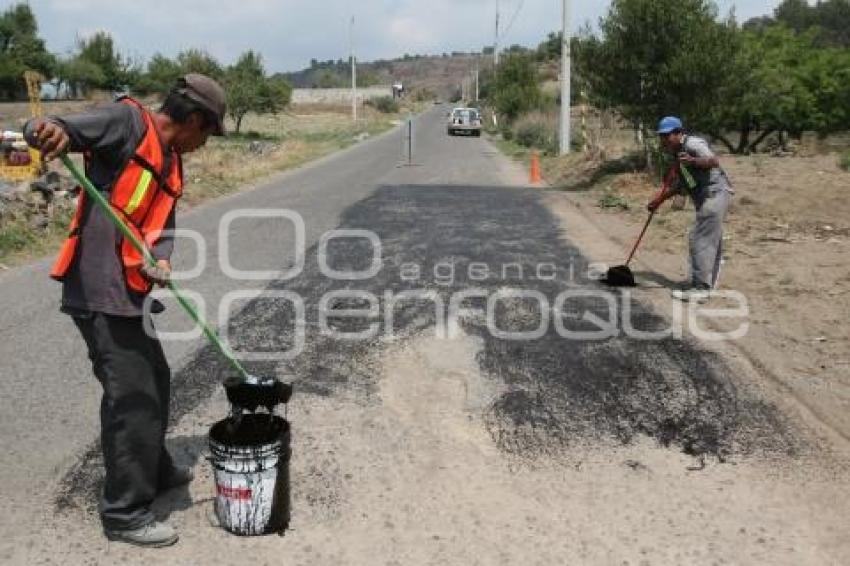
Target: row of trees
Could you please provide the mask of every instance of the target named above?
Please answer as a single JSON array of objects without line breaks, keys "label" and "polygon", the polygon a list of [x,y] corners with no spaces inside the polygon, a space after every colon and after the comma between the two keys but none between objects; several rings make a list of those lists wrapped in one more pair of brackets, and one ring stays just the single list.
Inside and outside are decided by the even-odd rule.
[{"label": "row of trees", "polygon": [[148,63],[144,73],[140,74],[133,86],[134,90],[145,94],[165,92],[179,77],[188,73],[200,73],[211,77],[223,84],[227,93],[228,111],[235,123],[235,131],[239,133],[244,118],[249,112],[262,113],[276,113],[290,103],[292,89],[289,83],[279,76],[268,77],[260,54],[252,50],[243,53],[233,65],[225,67],[206,51],[195,49],[189,49],[179,53],[173,60],[157,52]]},{"label": "row of trees", "polygon": [[799,33],[815,27],[819,29],[817,41],[822,46],[837,46],[850,47],[850,3],[846,0],[820,0],[815,4],[811,6],[807,0],[784,0],[775,11],[773,17],[768,16],[752,19],[744,24],[745,28],[755,29],[772,26],[777,23],[781,23]]},{"label": "row of trees", "polygon": [[96,89],[113,92],[127,91],[142,95],[166,92],[178,77],[190,72],[202,73],[217,79],[224,85],[228,99],[228,112],[234,121],[237,133],[247,112],[274,113],[288,105],[291,98],[291,87],[282,77],[268,77],[260,54],[253,51],[244,52],[233,65],[224,66],[208,53],[198,49],[185,50],[172,59],[162,54],[156,54],[144,65],[120,53],[109,32],[101,31],[78,41],[73,54],[63,57],[48,53],[43,40],[39,38],[36,19],[28,4],[16,4],[0,14],[0,100],[25,99],[26,91],[22,76],[25,70],[35,70],[41,73],[55,89],[55,96],[81,97]]},{"label": "row of trees", "polygon": [[[850,0],[825,0],[811,7],[803,0],[784,0],[772,17],[758,18],[739,25],[732,14],[722,20],[712,0],[613,0],[606,16],[600,20],[597,32],[587,28],[572,40],[574,96],[601,108],[614,109],[645,136],[661,115],[680,115],[689,127],[714,137],[734,153],[754,152],[770,134],[798,136],[805,130],[823,134],[850,129]],[[487,86],[494,108],[509,121],[526,112],[555,104],[539,92],[540,75],[555,73],[561,52],[561,35],[553,33],[535,49],[512,48],[504,57],[492,84]]]},{"label": "row of trees", "polygon": [[[850,49],[826,39],[825,30],[816,26],[798,30],[785,23],[782,15],[799,0],[786,0],[777,10],[774,19],[740,27],[732,15],[720,21],[715,4],[709,0],[614,0],[606,17],[601,20],[598,36],[586,31],[575,43],[579,85],[598,106],[616,108],[625,118],[644,130],[662,115],[678,114],[693,128],[713,136],[735,153],[754,151],[765,138],[775,132],[797,136],[806,130],[825,134],[850,128]],[[848,5],[847,0],[831,0],[820,5],[841,3]],[[737,132],[737,139],[729,137],[729,132]]]},{"label": "row of trees", "polygon": [[15,4],[0,14],[0,100],[24,99],[26,95],[26,89],[21,77],[26,70],[38,71],[54,86],[57,97],[61,93],[74,97],[86,94],[90,89],[120,90],[137,83],[143,76],[142,68],[130,58],[119,54],[110,35],[105,32],[98,32],[84,39],[78,39],[74,53],[67,56],[58,56],[48,51],[43,40],[39,37],[36,18],[28,4]]}]

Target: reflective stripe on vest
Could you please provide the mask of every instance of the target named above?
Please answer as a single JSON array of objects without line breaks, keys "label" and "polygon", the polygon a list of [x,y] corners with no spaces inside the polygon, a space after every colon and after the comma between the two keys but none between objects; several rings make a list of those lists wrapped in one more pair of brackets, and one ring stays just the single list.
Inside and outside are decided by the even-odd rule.
[{"label": "reflective stripe on vest", "polygon": [[124,210],[125,214],[132,215],[141,203],[150,185],[153,176],[151,172],[145,169],[144,169],[138,182],[131,198]]}]

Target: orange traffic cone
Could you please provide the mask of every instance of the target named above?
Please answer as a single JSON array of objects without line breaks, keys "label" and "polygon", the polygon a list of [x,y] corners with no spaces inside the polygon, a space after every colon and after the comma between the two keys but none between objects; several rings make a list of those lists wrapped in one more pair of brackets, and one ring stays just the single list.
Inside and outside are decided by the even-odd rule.
[{"label": "orange traffic cone", "polygon": [[532,152],[531,156],[530,179],[530,183],[535,184],[540,183],[542,179],[541,178],[539,157],[536,152]]}]

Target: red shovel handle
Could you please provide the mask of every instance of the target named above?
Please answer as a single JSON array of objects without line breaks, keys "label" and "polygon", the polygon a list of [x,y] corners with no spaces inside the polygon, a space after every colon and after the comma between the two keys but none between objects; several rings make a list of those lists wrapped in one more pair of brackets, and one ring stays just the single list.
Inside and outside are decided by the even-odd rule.
[{"label": "red shovel handle", "polygon": [[[626,267],[630,263],[650,224],[655,213],[654,209],[650,213],[643,228],[634,245],[625,263]],[[665,194],[676,178],[678,174],[677,166],[673,165],[669,170],[663,181],[662,186],[658,194],[658,196]]]},{"label": "red shovel handle", "polygon": [[628,266],[634,255],[651,222],[654,215],[656,211],[652,211],[647,219],[645,224],[632,249],[625,263]]}]

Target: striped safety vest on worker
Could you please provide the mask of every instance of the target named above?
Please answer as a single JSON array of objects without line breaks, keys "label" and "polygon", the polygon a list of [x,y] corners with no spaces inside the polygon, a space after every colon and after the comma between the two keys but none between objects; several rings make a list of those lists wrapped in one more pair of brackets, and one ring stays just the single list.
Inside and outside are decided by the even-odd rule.
[{"label": "striped safety vest on worker", "polygon": [[[164,170],[166,149],[162,146],[151,114],[141,104],[129,97],[122,97],[119,102],[139,108],[144,120],[145,130],[140,143],[109,189],[109,202],[113,208],[140,240],[146,242],[149,248],[156,244],[183,188],[182,162],[178,153],[171,151],[169,171]],[[51,277],[61,281],[76,259],[86,198],[85,192],[81,191],[76,211],[71,223],[69,236],[63,245],[51,272]],[[139,272],[144,263],[143,256],[123,237],[120,250],[127,285],[130,290],[144,294],[151,290],[152,284]]]}]

